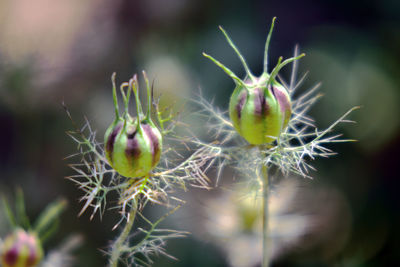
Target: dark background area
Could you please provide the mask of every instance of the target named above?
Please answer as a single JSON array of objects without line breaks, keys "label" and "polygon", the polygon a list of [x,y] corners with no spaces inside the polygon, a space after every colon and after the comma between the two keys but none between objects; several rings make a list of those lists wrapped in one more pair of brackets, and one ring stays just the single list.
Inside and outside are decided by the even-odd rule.
[{"label": "dark background area", "polygon": [[[64,100],[75,119],[81,123],[86,115],[101,138],[113,117],[110,76],[117,71],[119,83],[144,69],[155,82],[155,88],[168,100],[180,102],[183,97],[191,98],[201,89],[207,98],[214,99],[219,108],[226,109],[234,85],[228,76],[200,54],[205,51],[223,62],[241,77],[245,74],[239,61],[217,28],[221,24],[228,32],[245,57],[254,73],[259,74],[262,70],[264,44],[272,18],[276,16],[277,20],[270,48],[271,65],[281,56],[290,57],[296,44],[308,55],[301,60],[299,73],[310,72],[304,89],[322,81],[321,92],[325,95],[310,112],[320,128],[326,127],[353,106],[363,106],[350,116],[358,124],[344,124],[336,129],[347,138],[359,140],[352,143],[329,145],[339,154],[330,159],[318,159],[313,163],[318,170],[305,184],[316,187],[299,198],[311,200],[319,194],[317,188],[336,192],[332,198],[318,198],[320,206],[315,213],[327,207],[321,225],[346,223],[343,231],[316,227],[308,237],[296,241],[275,258],[275,266],[394,266],[398,259],[400,234],[399,225],[398,175],[400,140],[399,102],[400,98],[400,1],[206,1],[194,0],[98,1],[2,0],[0,6],[0,192],[10,197],[17,186],[24,190],[30,217],[34,218],[47,203],[61,196],[68,199],[69,207],[63,218],[60,230],[49,244],[49,249],[70,233],[82,233],[85,237],[84,245],[76,252],[80,266],[103,266],[106,260],[100,252],[115,235],[111,230],[118,216],[110,210],[101,220],[97,217],[90,222],[88,214],[77,217],[82,204],[78,202],[81,192],[64,177],[72,174],[63,158],[75,152],[76,146],[64,132],[72,127],[61,105]],[[200,238],[192,224],[196,215],[184,209],[169,223],[171,228],[181,228],[194,232],[189,238],[171,241],[166,249],[180,261],[156,258],[155,266],[241,266],[232,262],[222,244]],[[194,190],[196,196],[187,205],[205,198],[214,199],[218,194],[217,188],[211,195]],[[340,203],[338,211],[329,214],[331,203]],[[332,245],[339,236],[344,239],[333,250]],[[310,241],[316,236],[324,237],[310,245]],[[281,75],[288,77],[288,68]]]}]

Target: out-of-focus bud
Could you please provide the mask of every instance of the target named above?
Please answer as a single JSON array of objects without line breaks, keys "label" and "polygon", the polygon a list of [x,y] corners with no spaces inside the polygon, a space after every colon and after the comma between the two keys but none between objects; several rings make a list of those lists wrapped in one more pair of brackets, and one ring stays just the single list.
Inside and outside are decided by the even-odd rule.
[{"label": "out-of-focus bud", "polygon": [[29,233],[21,229],[17,229],[10,235],[6,238],[3,245],[1,249],[1,262],[3,267],[36,267],[43,257],[43,250],[41,246],[40,241],[34,233]]},{"label": "out-of-focus bud", "polygon": [[[151,118],[151,108],[152,102],[149,83],[144,72],[147,87],[148,97],[148,110],[146,116],[143,114],[138,94],[139,89],[136,75],[127,83],[121,84],[121,92],[124,99],[125,107],[125,112],[123,116],[119,116],[117,99],[116,98],[115,76],[113,76],[113,89],[114,103],[116,111],[116,117],[113,123],[107,130],[105,134],[105,151],[106,157],[110,165],[120,174],[127,177],[140,177],[148,175],[151,170],[156,166],[160,159],[162,147],[162,134],[153,122]],[[128,113],[128,105],[131,90],[133,91],[136,100],[137,116],[134,120]],[[128,87],[128,93],[124,94],[124,87]]]}]

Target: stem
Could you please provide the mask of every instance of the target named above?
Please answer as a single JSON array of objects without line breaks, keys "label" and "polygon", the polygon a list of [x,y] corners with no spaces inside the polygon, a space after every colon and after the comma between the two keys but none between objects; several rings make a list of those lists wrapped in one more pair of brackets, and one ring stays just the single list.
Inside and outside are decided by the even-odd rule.
[{"label": "stem", "polygon": [[115,80],[116,78],[116,74],[115,71],[112,75],[112,79],[111,77],[113,88],[113,99],[115,111],[116,120],[120,119],[119,118],[119,111],[117,95],[116,90],[116,84]]},{"label": "stem", "polygon": [[128,216],[128,218],[124,228],[120,235],[113,245],[112,247],[110,260],[109,263],[109,267],[116,267],[118,266],[118,262],[120,257],[123,252],[124,244],[126,241],[133,226],[137,210],[137,200],[133,198],[132,202],[132,206]]},{"label": "stem", "polygon": [[137,126],[137,130],[140,130],[141,116],[143,113],[141,104],[139,96],[139,86],[137,78],[137,77],[136,73],[133,78],[130,82],[131,84],[132,90],[134,94],[136,104]]},{"label": "stem", "polygon": [[16,213],[18,221],[20,225],[21,226],[26,229],[29,229],[30,227],[29,219],[28,218],[26,214],[25,204],[23,192],[21,188],[18,188],[16,192]]},{"label": "stem", "polygon": [[269,33],[267,37],[265,48],[264,55],[264,73],[267,73],[268,71],[268,51],[271,38],[275,22],[276,18],[275,16],[272,21],[272,22]]},{"label": "stem", "polygon": [[271,74],[269,78],[268,84],[272,83],[280,70],[286,65],[301,58],[305,56],[305,54],[303,53],[298,56],[287,59],[282,62],[282,58],[283,59],[281,56],[278,60],[278,62],[277,64],[271,72]]},{"label": "stem", "polygon": [[51,225],[55,223],[59,216],[65,209],[67,205],[67,201],[63,199],[60,199],[50,204],[46,207],[45,211],[42,212],[40,216],[35,223],[33,230],[38,234],[41,240],[43,235],[46,234],[47,230]]},{"label": "stem", "polygon": [[203,52],[203,56],[204,56],[212,61],[219,67],[227,74],[232,78],[237,85],[241,85],[241,86],[245,87],[245,86],[244,82],[240,79],[228,68],[220,62],[211,56]]},{"label": "stem", "polygon": [[143,75],[145,80],[147,92],[147,101],[148,99],[147,108],[147,112],[146,119],[151,119],[151,115],[152,97],[152,93],[149,82],[148,78],[145,71],[143,71]]},{"label": "stem", "polygon": [[[121,94],[123,98],[124,106],[124,112],[123,117],[125,118],[127,117],[129,113],[128,112],[129,99],[130,93],[130,84],[126,82],[125,82],[121,84],[120,88]],[[128,96],[126,95],[124,91],[127,86],[128,88]]]},{"label": "stem", "polygon": [[229,36],[224,29],[220,26],[219,27],[221,31],[222,31],[226,38],[228,42],[235,52],[239,58],[242,63],[242,64],[245,69],[247,75],[252,81],[253,82],[255,81],[254,77],[251,72],[245,60],[241,54],[238,49],[230,38]]},{"label": "stem", "polygon": [[269,247],[268,243],[269,243],[268,239],[269,235],[269,226],[268,228],[269,222],[269,211],[268,202],[269,196],[268,198],[269,192],[268,169],[266,165],[262,165],[262,175],[263,181],[262,179],[263,191],[263,206],[262,210],[263,218],[262,222],[263,228],[263,254],[262,267],[268,267],[269,265]]}]

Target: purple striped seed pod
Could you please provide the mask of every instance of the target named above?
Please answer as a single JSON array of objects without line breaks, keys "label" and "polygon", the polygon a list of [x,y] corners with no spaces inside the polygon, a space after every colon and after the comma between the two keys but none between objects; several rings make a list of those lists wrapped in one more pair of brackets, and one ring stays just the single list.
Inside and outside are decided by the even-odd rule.
[{"label": "purple striped seed pod", "polygon": [[245,81],[244,85],[238,85],[235,89],[230,99],[229,110],[230,117],[236,130],[245,140],[254,145],[268,144],[276,140],[284,129],[287,127],[291,114],[291,102],[290,97],[282,85],[275,81],[267,86],[266,79],[255,79],[254,82]]},{"label": "purple striped seed pod", "polygon": [[[111,167],[123,176],[131,178],[142,177],[148,175],[151,171],[158,163],[160,159],[162,148],[162,135],[160,131],[151,119],[152,95],[148,79],[145,72],[143,71],[147,89],[147,115],[143,114],[142,108],[138,93],[139,89],[136,75],[127,83],[121,84],[121,92],[124,101],[125,111],[121,117],[119,113],[115,82],[115,73],[112,77],[113,87],[113,95],[115,110],[115,120],[107,130],[104,137],[105,153],[106,158]],[[134,93],[135,97],[137,117],[134,119],[130,116],[128,110],[131,91]],[[126,94],[123,90],[128,86],[128,91]]]},{"label": "purple striped seed pod", "polygon": [[125,121],[121,120],[110,126],[105,135],[105,147],[106,157],[110,165],[120,174],[127,177],[141,177],[146,175],[156,166],[160,159],[162,144],[162,137],[160,132],[156,126],[151,121],[143,120],[137,126],[137,120],[129,119]]},{"label": "purple striped seed pod", "polygon": [[6,238],[2,247],[1,252],[1,262],[3,267],[33,267],[37,266],[43,257],[43,250],[41,246],[40,241],[34,233],[29,233],[21,229],[17,229],[10,235]]},{"label": "purple striped seed pod", "polygon": [[268,61],[268,49],[272,34],[276,18],[274,16],[266,41],[264,53],[264,70],[260,77],[257,77],[252,74],[244,58],[239,51],[224,29],[220,27],[229,44],[234,50],[241,61],[246,72],[246,78],[242,80],[223,64],[211,56],[205,53],[202,54],[212,61],[233,79],[236,85],[235,89],[230,99],[229,108],[229,113],[234,128],[243,138],[253,145],[261,145],[270,144],[278,139],[281,134],[288,126],[292,111],[291,106],[291,99],[285,87],[276,80],[279,72],[284,66],[305,56],[304,52],[298,56],[297,51],[294,57],[284,60],[280,57],[276,66],[269,72]]}]

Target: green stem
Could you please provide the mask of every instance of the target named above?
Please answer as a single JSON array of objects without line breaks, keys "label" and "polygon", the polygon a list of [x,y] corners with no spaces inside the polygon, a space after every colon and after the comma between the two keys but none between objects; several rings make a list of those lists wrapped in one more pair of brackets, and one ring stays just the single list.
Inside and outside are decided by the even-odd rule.
[{"label": "green stem", "polygon": [[283,58],[281,56],[278,60],[278,62],[277,64],[271,72],[269,79],[267,84],[269,84],[273,82],[278,73],[284,66],[288,64],[305,56],[305,54],[303,53],[298,56],[287,59],[282,62]]},{"label": "green stem", "polygon": [[116,74],[115,71],[112,75],[112,79],[111,77],[113,88],[113,99],[115,111],[116,120],[120,119],[119,118],[119,111],[117,95],[116,90],[116,84],[115,80],[116,78]]},{"label": "green stem", "polygon": [[130,82],[132,85],[132,90],[134,94],[136,104],[137,126],[137,127],[138,132],[141,128],[140,129],[141,118],[140,118],[143,113],[141,104],[139,96],[139,86],[137,78],[137,76],[135,73],[133,80],[132,78]]},{"label": "green stem", "polygon": [[48,229],[52,224],[56,223],[56,221],[61,213],[65,210],[67,205],[67,201],[64,199],[60,199],[48,205],[45,210],[40,215],[40,216],[35,223],[33,230],[38,234],[41,240],[43,236],[45,236]]},{"label": "green stem", "polygon": [[[129,83],[125,82],[121,84],[120,89],[121,94],[123,98],[124,106],[124,111],[125,111],[123,115],[123,117],[126,117],[128,113],[128,105],[127,107],[129,100],[127,100],[127,97],[124,90],[125,90],[125,88],[130,86]],[[128,90],[129,92],[129,89]]]},{"label": "green stem", "polygon": [[130,233],[133,226],[136,215],[137,209],[137,200],[135,199],[133,200],[132,201],[132,205],[131,210],[130,210],[128,219],[123,230],[120,235],[114,243],[112,247],[110,260],[109,263],[109,267],[117,267],[120,257],[124,250],[124,245]]},{"label": "green stem", "polygon": [[262,179],[263,197],[263,205],[262,210],[263,218],[262,222],[263,228],[263,252],[262,267],[268,267],[269,265],[269,211],[268,201],[269,197],[269,188],[268,167],[264,165],[262,165],[262,175],[263,181]]},{"label": "green stem", "polygon": [[254,83],[255,79],[250,70],[245,60],[241,54],[236,46],[230,38],[229,36],[224,29],[220,26],[219,27],[220,29],[223,33],[226,38],[226,39],[235,52],[238,56],[242,64],[245,69],[247,75]]},{"label": "green stem", "polygon": [[265,48],[264,55],[264,73],[268,73],[268,51],[271,38],[275,22],[276,18],[275,16],[272,21],[272,22],[269,33],[267,37]]},{"label": "green stem", "polygon": [[203,56],[204,56],[212,61],[219,67],[234,80],[234,82],[238,85],[245,87],[245,85],[243,81],[239,78],[228,68],[219,61],[214,58],[211,56],[203,52]]},{"label": "green stem", "polygon": [[145,80],[147,92],[147,101],[148,99],[147,108],[147,113],[146,118],[147,120],[151,120],[151,114],[152,98],[152,94],[148,78],[145,71],[143,71],[143,75]]}]

